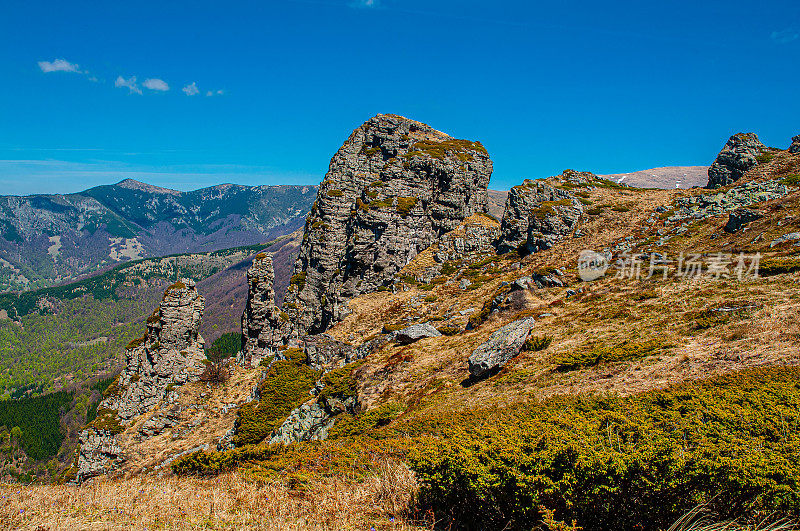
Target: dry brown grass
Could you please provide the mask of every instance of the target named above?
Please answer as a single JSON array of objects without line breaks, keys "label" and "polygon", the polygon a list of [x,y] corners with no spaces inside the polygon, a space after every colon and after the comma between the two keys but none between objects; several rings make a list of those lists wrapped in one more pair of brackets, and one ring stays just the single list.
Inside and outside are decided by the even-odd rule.
[{"label": "dry brown grass", "polygon": [[379,463],[377,475],[359,482],[336,478],[311,482],[302,491],[294,490],[278,482],[255,481],[239,473],[227,473],[212,479],[143,476],[121,480],[99,479],[80,487],[52,485],[30,486],[0,485],[0,527],[6,529],[55,530],[94,529],[243,529],[266,530],[367,530],[371,527],[380,530],[430,529],[424,524],[407,517],[416,497],[417,485],[412,472],[399,460],[384,460]]}]

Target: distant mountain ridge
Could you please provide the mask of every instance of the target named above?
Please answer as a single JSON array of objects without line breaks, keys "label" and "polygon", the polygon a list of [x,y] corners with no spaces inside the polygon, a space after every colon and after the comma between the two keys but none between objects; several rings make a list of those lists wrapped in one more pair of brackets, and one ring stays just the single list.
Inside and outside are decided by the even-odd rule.
[{"label": "distant mountain ridge", "polygon": [[264,242],[301,228],[317,193],[317,186],[250,186],[223,184],[188,192],[182,192],[127,179],[115,184],[98,186],[79,193],[23,196],[0,196],[0,291],[31,289],[63,282],[125,260],[177,253],[204,252]]}]

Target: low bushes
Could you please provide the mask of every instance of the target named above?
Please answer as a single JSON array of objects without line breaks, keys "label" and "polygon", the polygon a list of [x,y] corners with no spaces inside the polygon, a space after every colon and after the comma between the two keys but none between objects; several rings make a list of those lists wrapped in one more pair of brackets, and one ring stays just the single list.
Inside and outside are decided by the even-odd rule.
[{"label": "low bushes", "polygon": [[800,368],[776,368],[753,370],[622,398],[594,397],[561,397],[544,402],[482,414],[493,422],[464,421],[451,414],[439,433],[424,437],[411,451],[409,459],[422,485],[423,509],[430,508],[444,521],[456,521],[465,529],[534,528],[539,522],[539,507],[544,506],[566,521],[575,520],[583,530],[662,530],[698,503],[705,503],[722,518],[758,518],[774,512],[793,517],[800,511],[800,407]]},{"label": "low bushes", "polygon": [[283,422],[292,410],[311,398],[309,391],[321,374],[304,363],[305,355],[301,349],[288,349],[283,354],[288,358],[274,362],[264,380],[259,386],[259,400],[244,405],[239,409],[234,440],[237,446],[259,443]]},{"label": "low bushes", "polygon": [[557,360],[557,369],[563,371],[567,371],[596,365],[603,363],[624,361],[642,358],[653,354],[659,350],[668,347],[657,340],[649,340],[641,342],[627,340],[612,346],[602,344],[594,345],[585,350],[579,350],[568,354]]}]

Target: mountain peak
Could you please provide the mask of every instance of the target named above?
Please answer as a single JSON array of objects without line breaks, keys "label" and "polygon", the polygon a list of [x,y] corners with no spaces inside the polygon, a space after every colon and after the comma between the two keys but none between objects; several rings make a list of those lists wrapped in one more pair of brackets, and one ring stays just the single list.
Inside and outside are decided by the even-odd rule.
[{"label": "mountain peak", "polygon": [[150,193],[165,194],[177,196],[182,194],[182,192],[175,190],[156,186],[145,183],[129,178],[130,179],[125,179],[115,184],[116,186],[128,189],[137,190]]}]

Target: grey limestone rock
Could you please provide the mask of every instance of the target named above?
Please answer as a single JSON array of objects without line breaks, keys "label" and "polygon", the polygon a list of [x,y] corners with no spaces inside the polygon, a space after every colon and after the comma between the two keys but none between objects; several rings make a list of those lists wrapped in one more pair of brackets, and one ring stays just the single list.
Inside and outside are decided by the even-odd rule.
[{"label": "grey limestone rock", "polygon": [[789,152],[792,153],[797,154],[795,153],[800,153],[800,135],[797,135],[792,138],[792,143],[789,148]]},{"label": "grey limestone rock", "polygon": [[728,220],[724,228],[725,232],[732,233],[739,231],[742,227],[751,222],[763,217],[763,214],[753,210],[745,208],[741,208],[730,212]]},{"label": "grey limestone rock", "polygon": [[[555,243],[566,237],[575,229],[583,214],[583,204],[568,191],[551,186],[541,181],[525,180],[522,185],[513,187],[509,192],[501,225],[501,234],[497,244],[498,252],[503,253],[520,249],[524,254],[550,248]],[[585,172],[573,172],[567,170],[569,176],[577,175],[583,176]]]},{"label": "grey limestone rock", "polygon": [[119,467],[124,461],[123,453],[114,435],[104,430],[83,430],[79,437],[79,450],[77,466],[78,470],[76,478],[78,484],[92,478],[109,472]]},{"label": "grey limestone rock", "polygon": [[758,157],[767,147],[760,141],[755,133],[737,133],[729,138],[725,145],[708,171],[709,178],[707,188],[715,188],[728,185],[736,181],[749,170],[758,164]]},{"label": "grey limestone rock", "polygon": [[479,214],[466,219],[463,224],[456,229],[443,235],[438,241],[434,255],[434,259],[439,263],[457,260],[474,260],[484,253],[493,249],[493,244],[500,235],[500,223],[484,215]]},{"label": "grey limestone rock", "polygon": [[242,317],[243,351],[245,364],[256,364],[265,356],[271,354],[272,350],[281,345],[286,344],[291,334],[287,315],[277,308],[274,302],[274,270],[271,256],[261,252],[254,259],[252,265],[247,273],[248,295]]},{"label": "grey limestone rock", "polygon": [[474,377],[482,377],[494,369],[501,367],[519,353],[534,326],[534,318],[526,318],[509,323],[492,334],[487,341],[476,348],[469,357],[468,366],[470,374]]},{"label": "grey limestone rock", "polygon": [[[204,300],[197,292],[194,282],[190,280],[182,280],[167,288],[159,306],[147,320],[147,332],[145,336],[131,343],[126,351],[126,364],[113,387],[114,391],[104,398],[99,405],[98,411],[105,411],[104,417],[111,417],[123,428],[139,416],[160,404],[165,398],[170,388],[198,379],[204,368],[204,342],[198,331],[204,308]],[[80,435],[81,446],[79,452],[77,479],[79,483],[96,475],[110,471],[124,461],[123,452],[114,435],[105,428],[89,425]],[[146,436],[163,430],[171,421],[172,410],[158,420],[149,419],[152,423],[139,435]]]},{"label": "grey limestone rock", "polygon": [[401,344],[411,344],[424,338],[439,337],[442,335],[435,327],[428,323],[423,324],[415,324],[398,331],[395,337],[396,341]]},{"label": "grey limestone rock", "polygon": [[487,151],[479,142],[455,139],[422,123],[399,116],[386,114],[373,117],[354,131],[333,157],[305,226],[304,238],[283,309],[289,316],[298,336],[323,332],[348,314],[347,302],[358,295],[372,292],[393,282],[394,276],[420,252],[460,225],[464,219],[486,211],[488,182],[492,172],[492,163]]}]

